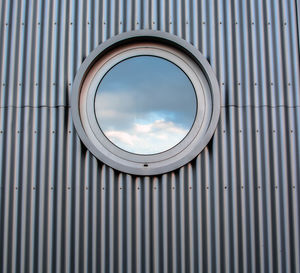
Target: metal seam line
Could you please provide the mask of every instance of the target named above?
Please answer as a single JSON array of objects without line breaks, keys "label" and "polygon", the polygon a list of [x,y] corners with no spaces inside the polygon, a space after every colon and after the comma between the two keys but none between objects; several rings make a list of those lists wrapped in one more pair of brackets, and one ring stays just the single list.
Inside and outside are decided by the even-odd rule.
[{"label": "metal seam line", "polygon": [[[300,108],[300,105],[291,106],[285,105],[279,105],[275,106],[271,105],[240,105],[242,106],[236,105],[221,105],[221,108],[233,108],[231,107],[238,108],[260,108]],[[12,108],[16,109],[25,108],[33,108],[31,109],[40,108],[47,108],[51,109],[56,108],[70,108],[70,106],[68,105],[64,105],[48,106],[44,105],[38,106],[30,106],[26,105],[22,106],[13,106],[9,105],[11,106],[0,106],[0,109],[7,109]]]}]

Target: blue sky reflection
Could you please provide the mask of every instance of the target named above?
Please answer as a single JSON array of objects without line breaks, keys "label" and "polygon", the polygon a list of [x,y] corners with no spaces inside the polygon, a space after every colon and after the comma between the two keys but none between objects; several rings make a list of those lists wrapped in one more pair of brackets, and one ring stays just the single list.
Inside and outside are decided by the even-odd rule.
[{"label": "blue sky reflection", "polygon": [[171,148],[180,142],[186,135],[189,131],[194,121],[196,110],[196,97],[193,86],[188,78],[182,70],[172,63],[162,58],[151,56],[138,56],[123,61],[112,68],[104,77],[98,87],[95,100],[95,110],[97,119],[101,129],[108,139],[117,146],[127,151],[138,154],[153,154],[165,151]]}]

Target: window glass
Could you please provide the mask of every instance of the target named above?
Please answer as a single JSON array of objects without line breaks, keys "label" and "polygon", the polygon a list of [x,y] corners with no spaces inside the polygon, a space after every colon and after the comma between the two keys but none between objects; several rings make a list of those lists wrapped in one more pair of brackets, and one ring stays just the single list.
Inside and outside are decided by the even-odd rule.
[{"label": "window glass", "polygon": [[177,144],[187,135],[193,124],[197,109],[197,100],[193,85],[187,76],[181,69],[171,62],[159,57],[151,56],[137,56],[125,60],[119,63],[109,70],[100,82],[96,92],[95,101],[95,112],[98,123],[105,136],[114,144],[120,148],[129,152],[137,154],[153,154],[162,152],[171,148]]}]

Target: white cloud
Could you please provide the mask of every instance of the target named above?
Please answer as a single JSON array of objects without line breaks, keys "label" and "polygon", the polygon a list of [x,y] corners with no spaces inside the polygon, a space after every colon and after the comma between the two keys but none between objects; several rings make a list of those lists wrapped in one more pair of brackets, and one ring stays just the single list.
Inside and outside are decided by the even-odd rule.
[{"label": "white cloud", "polygon": [[188,130],[182,128],[177,126],[172,122],[167,122],[163,120],[155,120],[154,122],[146,124],[135,123],[134,126],[126,131],[110,130],[105,132],[105,135],[116,145],[121,148],[130,152],[141,154],[152,154],[157,153],[168,150],[177,144],[185,137],[188,132]]}]

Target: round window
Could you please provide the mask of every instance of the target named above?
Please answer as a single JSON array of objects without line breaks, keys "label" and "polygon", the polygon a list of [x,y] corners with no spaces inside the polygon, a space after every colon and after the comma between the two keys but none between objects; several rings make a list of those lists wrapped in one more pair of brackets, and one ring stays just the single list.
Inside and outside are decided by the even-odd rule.
[{"label": "round window", "polygon": [[110,69],[100,82],[96,92],[95,101],[95,114],[100,128],[104,134],[113,144],[126,151],[138,154],[152,154],[164,152],[178,144],[188,133],[192,127],[196,115],[197,103],[197,98],[192,83],[184,72],[177,66],[168,60],[154,56],[137,56],[122,61]]},{"label": "round window", "polygon": [[212,136],[217,124],[220,108],[219,87],[211,68],[200,52],[183,40],[166,33],[151,31],[135,31],[119,35],[102,44],[91,53],[81,66],[77,74],[73,85],[71,106],[74,124],[81,139],[91,152],[103,162],[118,170],[128,173],[140,175],[152,175],[168,172],[185,164],[194,158],[207,144]]}]

